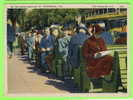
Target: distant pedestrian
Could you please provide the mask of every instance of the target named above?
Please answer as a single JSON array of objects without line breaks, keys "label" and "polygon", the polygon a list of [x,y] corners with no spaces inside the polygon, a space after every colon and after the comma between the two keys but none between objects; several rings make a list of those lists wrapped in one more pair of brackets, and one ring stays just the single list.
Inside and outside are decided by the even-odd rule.
[{"label": "distant pedestrian", "polygon": [[15,31],[14,27],[9,24],[7,24],[7,45],[8,57],[11,58],[13,54],[13,43],[15,40]]}]

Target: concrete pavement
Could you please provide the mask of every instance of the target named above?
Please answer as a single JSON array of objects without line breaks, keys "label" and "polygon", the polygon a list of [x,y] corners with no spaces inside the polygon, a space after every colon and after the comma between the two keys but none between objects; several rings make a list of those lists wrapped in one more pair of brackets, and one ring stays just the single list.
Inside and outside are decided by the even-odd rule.
[{"label": "concrete pavement", "polygon": [[7,83],[8,93],[73,93],[78,92],[76,88],[74,86],[71,81],[64,81],[66,82],[57,79],[54,75],[38,73],[35,66],[28,63],[26,56],[14,55],[11,59],[7,58]]}]

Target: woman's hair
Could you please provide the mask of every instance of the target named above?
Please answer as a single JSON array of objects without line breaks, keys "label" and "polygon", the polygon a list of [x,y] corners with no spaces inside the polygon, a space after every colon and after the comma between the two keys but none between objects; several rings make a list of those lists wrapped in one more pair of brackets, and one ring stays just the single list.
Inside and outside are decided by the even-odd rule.
[{"label": "woman's hair", "polygon": [[59,33],[59,29],[55,27],[51,28],[50,29],[50,34],[52,34],[54,30],[58,30]]},{"label": "woman's hair", "polygon": [[42,34],[42,32],[43,31],[39,30],[37,31],[37,35],[40,34]]},{"label": "woman's hair", "polygon": [[95,25],[88,23],[87,22],[86,27],[89,28],[91,27],[92,29],[91,33],[94,33],[95,31]]},{"label": "woman's hair", "polygon": [[87,31],[84,29],[79,29],[79,33],[80,32],[86,33]]},{"label": "woman's hair", "polygon": [[52,27],[54,28],[50,28],[50,34],[52,35],[54,30],[58,30],[59,34],[57,38],[65,37],[64,36],[64,35],[62,31],[57,27]]},{"label": "woman's hair", "polygon": [[92,33],[98,34],[102,32],[104,30],[97,24],[95,25],[94,26],[94,31],[93,29],[94,32]]}]

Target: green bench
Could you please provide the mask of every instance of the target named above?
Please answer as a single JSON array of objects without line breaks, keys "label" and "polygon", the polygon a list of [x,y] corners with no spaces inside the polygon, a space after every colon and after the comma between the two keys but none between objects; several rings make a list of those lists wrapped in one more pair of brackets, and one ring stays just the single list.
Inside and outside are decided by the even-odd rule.
[{"label": "green bench", "polygon": [[[88,77],[86,72],[85,67],[86,66],[85,61],[82,55],[82,51],[81,46],[79,47],[80,53],[80,66],[77,68],[72,69],[75,71],[73,71],[74,81],[75,85],[80,88],[81,92],[117,92],[118,90],[118,83],[121,83],[125,90],[127,89],[127,47],[124,45],[111,45],[107,46],[108,50],[112,50],[115,52],[111,54],[114,58],[113,66],[112,70],[113,74],[111,75],[104,76],[106,77],[104,78],[109,80],[110,81],[103,80],[99,80],[99,82],[102,82],[101,87],[95,88],[92,82],[92,79]],[[57,77],[63,77],[63,68],[62,70],[63,61],[60,55],[59,55],[55,57],[53,61],[52,73],[55,74],[56,74]]]},{"label": "green bench", "polygon": [[111,45],[107,47],[109,51],[110,50],[112,50],[115,52],[111,54],[114,58],[112,72],[113,72],[112,75],[109,75],[105,76],[105,80],[106,79],[110,81],[102,80],[98,80],[102,82],[101,88],[97,88],[93,89],[91,88],[94,88],[92,81],[91,81],[92,79],[87,76],[85,69],[85,61],[82,55],[82,50],[81,48],[83,47],[79,47],[80,51],[80,66],[79,70],[80,74],[80,78],[76,80],[81,82],[78,83],[80,84],[80,88],[82,92],[117,92],[118,90],[118,83],[121,83],[125,90],[127,89],[127,49],[126,51],[127,47],[124,45]]},{"label": "green bench", "polygon": [[63,71],[62,67],[63,63],[63,60],[60,55],[56,55],[58,56],[55,56],[54,60],[53,58],[52,66],[53,64],[52,69],[52,73],[56,75],[56,76],[60,78],[63,77]]},{"label": "green bench", "polygon": [[[54,74],[58,77],[63,79],[66,73],[63,71],[66,69],[62,69],[65,67],[63,67],[66,62],[65,63],[62,57],[63,56],[58,55],[54,57],[52,64],[53,65],[52,68],[52,74]],[[73,70],[72,72],[73,69],[68,67],[69,68],[68,71],[67,75],[70,76],[72,76],[73,72],[72,74]],[[77,72],[76,73],[77,75]]]},{"label": "green bench", "polygon": [[[114,65],[117,67],[119,67],[118,72],[119,70],[118,76],[119,76],[116,80],[121,82],[122,85],[124,89],[124,91],[127,91],[127,46],[125,45],[115,45],[111,46],[112,45],[108,46],[108,49],[111,50],[118,51],[114,53],[114,57],[115,61],[114,59]],[[118,88],[117,90],[119,90]]]}]

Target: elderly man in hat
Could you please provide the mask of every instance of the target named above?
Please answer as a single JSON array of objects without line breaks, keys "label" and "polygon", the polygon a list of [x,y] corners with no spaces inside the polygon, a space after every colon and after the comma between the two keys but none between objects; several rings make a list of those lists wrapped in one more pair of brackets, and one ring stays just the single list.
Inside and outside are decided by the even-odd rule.
[{"label": "elderly man in hat", "polygon": [[70,25],[66,25],[64,28],[63,33],[64,31],[64,37],[60,38],[58,41],[59,45],[58,50],[59,48],[59,52],[62,57],[64,63],[63,64],[63,71],[64,79],[67,79],[69,76],[69,69],[70,69],[68,65],[68,59],[67,61],[68,53],[68,49],[71,37],[72,33],[73,35],[72,31],[73,33],[72,29],[73,30],[71,26]]},{"label": "elderly man in hat", "polygon": [[57,26],[53,26],[51,27],[50,28],[51,38],[52,38],[51,42],[53,46],[53,49],[51,53],[47,56],[45,60],[46,60],[46,62],[48,65],[49,71],[53,73],[55,73],[55,69],[56,65],[53,64],[53,60],[57,57],[54,56],[59,56],[58,49],[58,40],[60,37],[60,31],[58,27]]},{"label": "elderly man in hat", "polygon": [[105,28],[106,28],[105,23],[99,23],[97,24],[101,27],[102,31],[101,29],[101,34],[98,36],[102,37],[106,44],[113,44],[113,38],[110,32],[107,32]]},{"label": "elderly man in hat", "polygon": [[43,72],[49,72],[48,64],[47,63],[45,58],[49,55],[53,53],[53,49],[54,45],[53,43],[53,39],[50,33],[50,29],[48,28],[45,29],[45,35],[44,33],[43,37],[40,42],[41,56],[41,67]]},{"label": "elderly man in hat", "polygon": [[28,52],[28,58],[30,63],[32,63],[33,55],[33,50],[35,45],[35,41],[33,35],[33,33],[31,32],[29,32],[27,40]]},{"label": "elderly man in hat", "polygon": [[73,36],[72,37],[69,44],[69,49],[68,53],[69,61],[72,67],[79,67],[80,63],[79,58],[79,54],[78,50],[79,46],[82,46],[85,40],[88,39],[89,36],[87,28],[84,24],[80,24],[79,28],[79,32]]},{"label": "elderly man in hat", "polygon": [[71,72],[70,73],[72,77],[71,78],[72,80],[74,78],[75,85],[76,84],[79,86],[80,85],[78,81],[76,80],[79,80],[80,74],[75,74],[79,72],[78,67],[79,69],[80,63],[80,58],[79,47],[83,45],[84,41],[89,38],[88,30],[86,26],[84,24],[80,24],[78,29],[78,33],[77,33],[74,35],[72,37],[69,44],[68,59],[70,68],[69,66],[70,69],[71,67]]},{"label": "elderly man in hat", "polygon": [[42,31],[40,30],[38,31],[37,32],[37,33],[35,37],[35,49],[36,57],[35,55],[36,65],[39,69],[40,67],[41,63],[40,65],[40,61],[41,57],[40,59],[41,54],[40,51],[40,47],[39,47],[42,37],[42,33],[41,35]]}]

